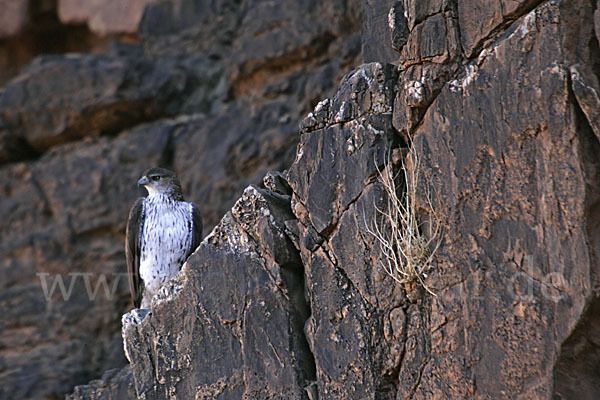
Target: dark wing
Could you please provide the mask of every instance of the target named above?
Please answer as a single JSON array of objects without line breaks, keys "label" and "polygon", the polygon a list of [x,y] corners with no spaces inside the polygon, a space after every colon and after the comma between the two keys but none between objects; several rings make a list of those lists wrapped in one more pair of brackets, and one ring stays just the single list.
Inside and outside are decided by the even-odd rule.
[{"label": "dark wing", "polygon": [[192,204],[192,219],[191,223],[192,223],[191,229],[192,233],[192,242],[187,254],[186,255],[186,259],[196,250],[200,243],[202,239],[202,230],[203,232],[202,220],[200,212],[198,208],[195,204]]},{"label": "dark wing", "polygon": [[142,231],[144,220],[143,204],[144,198],[138,198],[130,210],[126,232],[126,256],[131,296],[135,307],[139,308],[141,304],[143,293],[143,283],[140,277],[139,271],[140,261],[140,242],[139,238]]}]

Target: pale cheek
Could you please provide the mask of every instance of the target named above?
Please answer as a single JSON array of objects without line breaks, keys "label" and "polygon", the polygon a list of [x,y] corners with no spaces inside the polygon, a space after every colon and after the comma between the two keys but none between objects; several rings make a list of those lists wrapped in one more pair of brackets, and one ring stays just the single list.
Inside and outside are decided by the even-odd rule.
[{"label": "pale cheek", "polygon": [[149,195],[152,195],[160,193],[152,186],[148,185],[145,186],[145,187],[147,190]]}]

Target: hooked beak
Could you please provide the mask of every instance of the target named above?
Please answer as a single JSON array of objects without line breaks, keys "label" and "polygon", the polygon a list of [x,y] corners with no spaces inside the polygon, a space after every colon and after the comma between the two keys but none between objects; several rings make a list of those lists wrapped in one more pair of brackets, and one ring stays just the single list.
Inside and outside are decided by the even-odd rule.
[{"label": "hooked beak", "polygon": [[145,176],[138,180],[138,186],[142,187],[148,185],[149,183],[149,181],[147,177]]}]

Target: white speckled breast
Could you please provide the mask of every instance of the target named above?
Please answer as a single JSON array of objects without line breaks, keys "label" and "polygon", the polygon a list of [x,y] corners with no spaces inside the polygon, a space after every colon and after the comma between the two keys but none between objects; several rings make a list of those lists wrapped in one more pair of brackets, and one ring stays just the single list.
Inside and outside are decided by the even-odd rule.
[{"label": "white speckled breast", "polygon": [[183,264],[192,239],[191,227],[192,215],[192,204],[180,201],[174,201],[163,195],[156,194],[147,197],[144,201],[144,224],[141,238],[140,275],[144,285],[144,291],[142,303],[142,308],[149,308],[151,300],[162,284],[177,274]]}]

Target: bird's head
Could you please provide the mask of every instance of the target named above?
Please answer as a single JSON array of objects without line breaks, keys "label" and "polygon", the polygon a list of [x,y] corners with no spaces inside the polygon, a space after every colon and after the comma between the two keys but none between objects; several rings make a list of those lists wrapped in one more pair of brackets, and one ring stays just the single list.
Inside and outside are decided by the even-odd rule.
[{"label": "bird's head", "polygon": [[137,184],[146,188],[150,196],[159,194],[168,196],[176,200],[183,200],[182,189],[177,175],[172,171],[161,168],[152,168],[145,171]]}]

